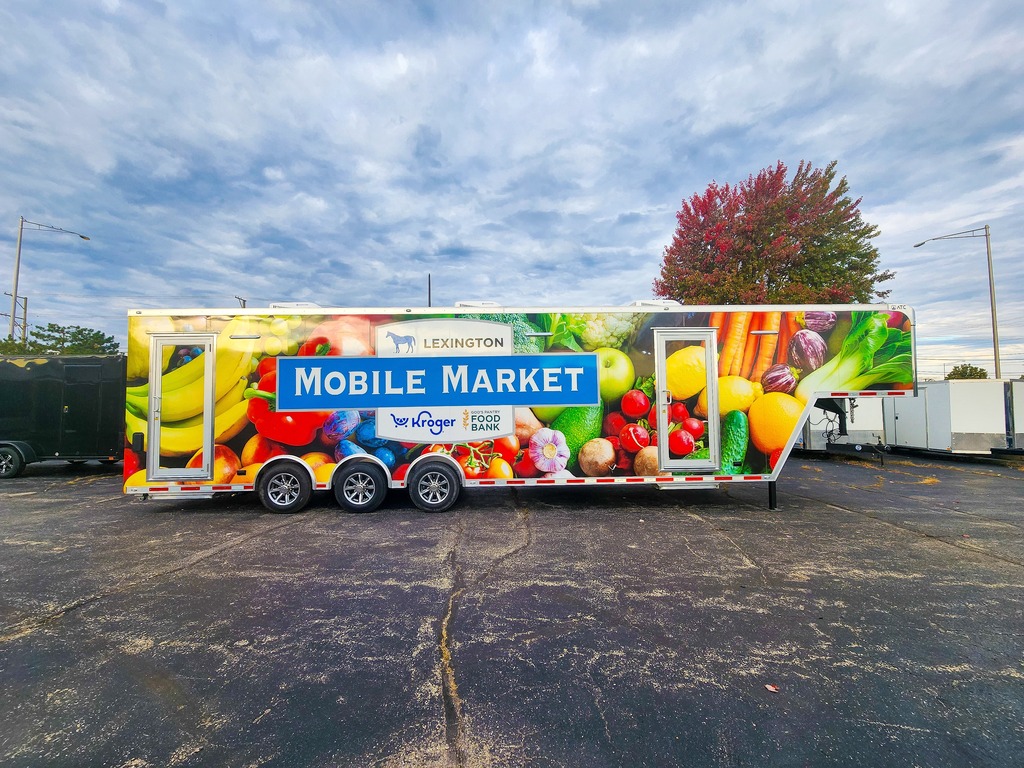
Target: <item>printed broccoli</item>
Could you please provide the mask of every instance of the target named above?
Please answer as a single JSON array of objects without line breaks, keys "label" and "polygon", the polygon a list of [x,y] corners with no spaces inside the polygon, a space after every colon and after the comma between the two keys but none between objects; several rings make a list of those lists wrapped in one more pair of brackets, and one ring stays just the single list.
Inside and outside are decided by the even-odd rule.
[{"label": "printed broccoli", "polygon": [[526,315],[511,313],[499,313],[497,314],[485,314],[475,315],[479,319],[511,325],[513,334],[514,352],[519,353],[536,353],[544,351],[545,345],[543,338],[537,335],[541,329],[528,321]]},{"label": "printed broccoli", "polygon": [[566,315],[567,323],[576,330],[580,343],[584,350],[591,351],[603,347],[623,349],[632,343],[641,324],[646,316],[644,313],[583,313]]}]

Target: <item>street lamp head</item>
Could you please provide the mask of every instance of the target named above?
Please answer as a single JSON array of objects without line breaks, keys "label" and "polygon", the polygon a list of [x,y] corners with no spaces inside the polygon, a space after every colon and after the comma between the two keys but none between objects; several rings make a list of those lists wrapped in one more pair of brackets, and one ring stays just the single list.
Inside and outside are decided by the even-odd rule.
[{"label": "street lamp head", "polygon": [[90,237],[83,235],[79,234],[79,237],[82,239],[87,241],[90,240]]},{"label": "street lamp head", "polygon": [[924,241],[920,242],[913,245],[913,247],[917,248],[922,246],[928,242],[928,239]]}]

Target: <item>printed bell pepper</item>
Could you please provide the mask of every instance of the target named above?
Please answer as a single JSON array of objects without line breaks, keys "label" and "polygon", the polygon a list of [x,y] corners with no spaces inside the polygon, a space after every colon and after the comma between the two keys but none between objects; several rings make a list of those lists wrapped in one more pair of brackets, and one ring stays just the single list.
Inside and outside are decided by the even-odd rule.
[{"label": "printed bell pepper", "polygon": [[247,415],[259,434],[270,440],[292,446],[303,446],[312,442],[330,414],[329,412],[276,412],[277,371],[273,370],[264,374],[255,387],[247,387],[244,396],[248,401]]}]

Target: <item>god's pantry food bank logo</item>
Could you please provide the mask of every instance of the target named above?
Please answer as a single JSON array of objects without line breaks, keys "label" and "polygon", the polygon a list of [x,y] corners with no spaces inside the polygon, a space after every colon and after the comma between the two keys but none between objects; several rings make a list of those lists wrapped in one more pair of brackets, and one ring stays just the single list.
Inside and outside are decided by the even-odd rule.
[{"label": "god's pantry food bank logo", "polygon": [[598,404],[599,400],[597,356],[591,353],[514,354],[512,328],[502,323],[457,319],[430,319],[392,323],[376,328],[377,357],[308,357],[278,359],[278,411],[376,409],[378,436],[405,442],[466,442],[513,434],[516,406],[561,406]]}]

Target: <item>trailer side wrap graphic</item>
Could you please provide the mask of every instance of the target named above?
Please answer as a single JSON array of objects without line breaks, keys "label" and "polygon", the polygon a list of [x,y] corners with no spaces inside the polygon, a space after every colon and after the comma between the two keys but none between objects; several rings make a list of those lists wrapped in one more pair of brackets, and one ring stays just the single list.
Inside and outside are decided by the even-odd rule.
[{"label": "trailer side wrap graphic", "polygon": [[913,311],[901,305],[838,305],[793,307],[640,307],[579,311],[436,308],[349,311],[316,308],[129,313],[129,336],[139,341],[129,353],[129,370],[137,374],[127,389],[125,487],[129,492],[252,490],[262,468],[285,457],[302,460],[318,488],[330,488],[338,470],[354,458],[376,462],[395,486],[425,457],[442,457],[458,468],[465,482],[482,484],[640,481],[665,482],[766,480],[777,475],[817,397],[908,395],[914,384]]}]

